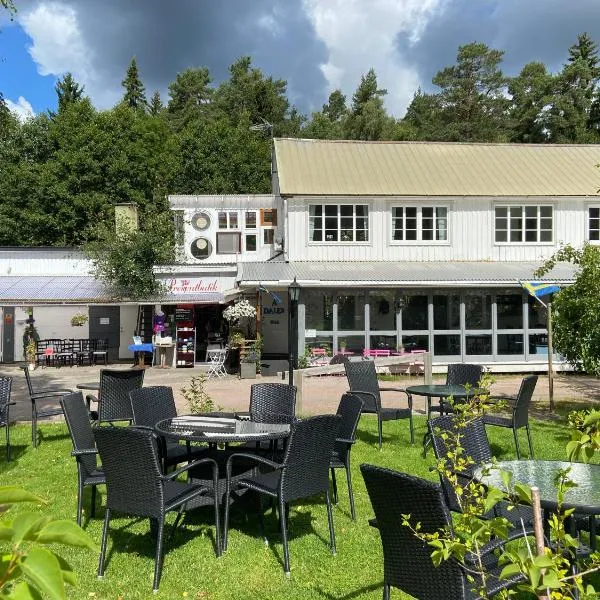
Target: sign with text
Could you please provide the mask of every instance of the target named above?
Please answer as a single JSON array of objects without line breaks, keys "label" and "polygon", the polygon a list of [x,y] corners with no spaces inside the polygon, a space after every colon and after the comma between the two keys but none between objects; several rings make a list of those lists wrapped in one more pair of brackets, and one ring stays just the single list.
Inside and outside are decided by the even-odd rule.
[{"label": "sign with text", "polygon": [[184,322],[193,321],[193,308],[190,306],[177,306],[175,310],[175,322]]},{"label": "sign with text", "polygon": [[216,277],[210,277],[208,278],[172,278],[166,280],[166,284],[171,294],[187,294],[201,292],[221,292],[220,279]]}]

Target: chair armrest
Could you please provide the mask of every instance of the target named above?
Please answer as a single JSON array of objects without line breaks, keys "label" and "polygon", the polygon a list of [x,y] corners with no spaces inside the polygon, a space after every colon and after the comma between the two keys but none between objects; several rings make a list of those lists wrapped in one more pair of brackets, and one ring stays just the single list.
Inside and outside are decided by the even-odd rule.
[{"label": "chair armrest", "polygon": [[136,424],[135,423],[129,426],[129,427],[133,429],[145,430],[154,432],[155,433],[156,433],[154,428],[149,426]]},{"label": "chair armrest", "polygon": [[335,442],[345,443],[350,444],[354,444],[356,440],[349,439],[343,438],[336,438]]},{"label": "chair armrest", "polygon": [[172,480],[188,470],[201,464],[212,464],[215,477],[217,476],[218,466],[215,460],[211,458],[203,458],[194,461],[180,468],[173,472],[166,475],[161,476],[162,481],[167,481]]},{"label": "chair armrest", "polygon": [[71,455],[75,457],[87,455],[91,455],[98,454],[98,450],[95,448],[91,448],[89,449],[81,449],[73,450],[71,451]]},{"label": "chair armrest", "polygon": [[358,395],[362,394],[370,396],[375,400],[377,399],[376,395],[372,392],[361,390],[349,390],[345,393],[351,394],[355,394]]},{"label": "chair armrest", "polygon": [[227,475],[228,479],[230,478],[233,459],[236,458],[243,458],[252,460],[258,463],[270,466],[275,469],[279,469],[283,467],[282,463],[278,463],[257,455],[249,453],[234,453],[229,456],[227,460],[226,467]]},{"label": "chair armrest", "polygon": [[33,400],[41,398],[50,397],[57,397],[72,393],[74,391],[70,389],[50,389],[48,390],[35,392],[29,397]]},{"label": "chair armrest", "polygon": [[93,401],[94,402],[99,402],[98,397],[92,394],[86,394],[85,399],[88,404]]},{"label": "chair armrest", "polygon": [[408,395],[408,393],[405,388],[387,387],[379,387],[379,391],[384,392],[402,392]]}]

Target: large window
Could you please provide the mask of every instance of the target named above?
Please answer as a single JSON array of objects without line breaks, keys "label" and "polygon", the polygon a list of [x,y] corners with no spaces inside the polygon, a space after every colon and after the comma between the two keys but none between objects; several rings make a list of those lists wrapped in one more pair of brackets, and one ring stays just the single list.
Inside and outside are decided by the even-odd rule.
[{"label": "large window", "polygon": [[589,207],[588,212],[588,240],[596,242],[600,241],[600,207]]},{"label": "large window", "polygon": [[222,233],[218,232],[216,236],[217,254],[235,254],[240,252],[241,236],[239,233]]},{"label": "large window", "polygon": [[392,241],[448,241],[447,212],[447,207],[392,207]]},{"label": "large window", "polygon": [[309,205],[309,241],[316,242],[336,243],[343,242],[369,242],[368,205],[356,205],[346,204],[336,205],[326,204],[324,205]]},{"label": "large window", "polygon": [[495,206],[495,241],[499,243],[536,243],[553,242],[553,206]]}]

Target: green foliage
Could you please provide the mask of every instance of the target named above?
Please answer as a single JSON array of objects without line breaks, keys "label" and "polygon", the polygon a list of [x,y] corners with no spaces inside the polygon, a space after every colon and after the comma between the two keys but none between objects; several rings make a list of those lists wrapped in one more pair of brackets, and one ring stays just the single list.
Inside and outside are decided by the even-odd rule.
[{"label": "green foliage", "polygon": [[169,87],[170,99],[167,108],[170,120],[175,130],[181,130],[187,123],[206,118],[211,109],[211,102],[213,90],[210,86],[211,78],[208,69],[204,68],[189,69],[177,74],[176,79]]},{"label": "green foliage", "polygon": [[191,414],[196,414],[210,412],[215,410],[214,402],[210,395],[206,392],[205,387],[207,376],[205,373],[199,373],[191,378],[189,386],[181,388],[181,392],[188,405]]},{"label": "green foliage", "polygon": [[[10,520],[10,512],[0,520],[0,598],[19,600],[36,600],[43,597],[53,600],[67,600],[66,584],[76,585],[76,577],[68,562],[53,548],[57,544],[79,548],[97,549],[95,545],[84,531],[75,522],[68,520],[57,520],[50,516],[36,513],[20,512]],[[28,502],[39,503],[43,502],[39,497],[17,487],[0,486],[0,508],[6,511],[9,505]]]},{"label": "green foliage", "polygon": [[84,91],[84,86],[81,86],[76,82],[71,73],[68,72],[56,83],[55,88],[58,98],[58,111],[59,113],[65,110],[69,104],[81,101]]},{"label": "green foliage", "polygon": [[597,451],[600,449],[600,411],[593,409],[586,409],[588,410],[572,411],[568,416],[568,422],[571,429],[571,440],[567,445],[566,452],[570,461],[578,461],[589,462]]},{"label": "green foliage", "polygon": [[552,305],[553,309],[552,318],[554,348],[564,356],[567,361],[577,369],[597,376],[600,375],[600,323],[598,316],[600,309],[600,248],[586,243],[581,250],[568,245],[562,247],[537,270],[534,275],[540,277],[547,273],[559,262],[571,263],[576,266],[575,280],[572,285],[562,288],[553,298]]},{"label": "green foliage", "polygon": [[122,82],[125,92],[122,102],[127,106],[135,110],[145,111],[147,104],[145,93],[145,88],[140,78],[136,58],[133,57],[127,70],[125,78]]}]

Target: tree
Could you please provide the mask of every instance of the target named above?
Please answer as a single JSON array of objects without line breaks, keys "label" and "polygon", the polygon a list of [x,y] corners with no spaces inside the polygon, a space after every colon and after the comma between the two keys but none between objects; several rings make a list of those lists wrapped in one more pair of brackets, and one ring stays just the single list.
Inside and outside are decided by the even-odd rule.
[{"label": "tree", "polygon": [[144,86],[139,76],[136,58],[133,57],[127,70],[125,79],[122,82],[125,92],[123,99],[124,104],[136,110],[145,110],[147,103]]},{"label": "tree", "polygon": [[322,111],[313,113],[310,121],[302,130],[302,136],[313,139],[343,139],[344,121],[347,116],[348,112],[346,104],[346,98],[340,90],[334,90],[330,95],[327,104],[323,105]]},{"label": "tree", "polygon": [[189,69],[177,74],[176,81],[169,85],[170,99],[168,105],[168,111],[170,119],[176,130],[181,129],[189,121],[206,116],[210,108],[213,90],[210,86],[212,80],[208,69],[205,67]]},{"label": "tree", "polygon": [[58,98],[58,112],[64,111],[69,104],[80,101],[82,98],[84,90],[84,86],[81,86],[76,82],[71,73],[67,72],[64,77],[57,82],[55,88]]},{"label": "tree", "polygon": [[157,89],[153,94],[149,103],[148,107],[148,111],[149,115],[154,116],[159,116],[162,112],[164,110],[164,106],[161,99],[160,93]]},{"label": "tree", "polygon": [[10,16],[10,18],[12,21],[17,11],[13,0],[0,0],[0,7],[1,7],[7,10]]},{"label": "tree", "polygon": [[552,324],[553,332],[553,343],[555,350],[563,355],[567,361],[577,369],[585,371],[596,376],[600,376],[600,321],[598,317],[600,310],[600,248],[586,243],[580,250],[569,245],[561,248],[536,271],[535,276],[540,277],[546,274],[559,262],[567,262],[575,265],[576,270],[574,284],[561,289],[553,298]]},{"label": "tree", "polygon": [[442,127],[440,140],[455,141],[480,141],[493,142],[506,141],[508,134],[508,122],[507,117],[508,101],[505,95],[507,79],[499,68],[504,52],[489,48],[486,44],[473,42],[458,48],[457,63],[440,71],[433,77],[432,82],[442,89],[439,93]]},{"label": "tree", "polygon": [[432,141],[443,139],[444,133],[444,124],[442,118],[442,109],[440,97],[436,94],[429,94],[425,93],[419,88],[415,93],[411,102],[403,119],[404,125],[414,132],[414,136],[419,140]]},{"label": "tree", "polygon": [[323,105],[322,113],[329,118],[331,122],[339,122],[347,115],[348,111],[346,104],[346,96],[338,89],[332,92],[329,96],[327,104]]}]

